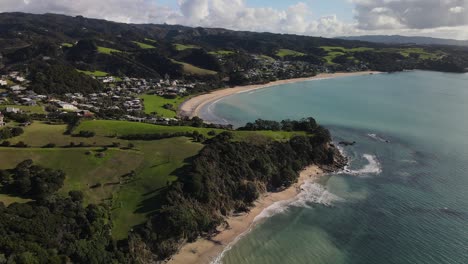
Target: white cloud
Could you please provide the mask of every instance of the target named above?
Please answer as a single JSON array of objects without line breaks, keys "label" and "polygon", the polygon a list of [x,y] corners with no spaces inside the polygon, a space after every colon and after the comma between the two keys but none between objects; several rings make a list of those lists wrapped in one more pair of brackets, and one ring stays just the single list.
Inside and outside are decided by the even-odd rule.
[{"label": "white cloud", "polygon": [[356,5],[355,12],[355,17],[358,23],[359,28],[367,30],[400,28],[417,29],[423,29],[443,27],[454,27],[468,25],[468,1],[464,0],[350,0]]},{"label": "white cloud", "polygon": [[57,13],[107,19],[120,22],[133,23],[159,23],[180,24],[190,26],[221,27],[235,30],[266,31],[278,33],[291,33],[309,35],[330,36],[370,34],[414,34],[418,33],[433,36],[446,36],[450,33],[455,37],[461,38],[468,37],[465,25],[468,25],[468,0],[347,0],[355,3],[355,22],[343,22],[336,16],[332,14],[314,18],[314,6],[308,5],[314,1],[304,0],[284,9],[276,9],[269,7],[252,7],[248,5],[248,0],[177,0],[176,9],[161,4],[156,0],[6,0],[0,0],[0,12],[19,11],[35,13]]}]

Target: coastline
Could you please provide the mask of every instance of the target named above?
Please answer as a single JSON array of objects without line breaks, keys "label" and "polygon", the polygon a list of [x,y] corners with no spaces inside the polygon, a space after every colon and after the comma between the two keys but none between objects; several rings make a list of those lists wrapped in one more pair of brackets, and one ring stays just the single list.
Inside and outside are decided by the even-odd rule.
[{"label": "coastline", "polygon": [[189,99],[180,105],[178,111],[178,115],[191,118],[199,115],[202,108],[208,104],[215,101],[227,96],[239,93],[251,91],[279,85],[313,80],[322,79],[326,79],[342,77],[357,76],[367,75],[374,74],[378,74],[382,72],[374,71],[363,71],[361,72],[351,72],[329,73],[322,73],[312,77],[299,78],[283,80],[276,81],[264,84],[255,85],[239,86],[217,90],[205,94],[199,95]]},{"label": "coastline", "polygon": [[262,194],[248,213],[232,216],[226,219],[230,227],[226,229],[218,229],[219,233],[210,239],[202,238],[194,242],[183,245],[180,249],[167,263],[174,264],[209,263],[213,261],[227,246],[236,241],[237,238],[247,232],[258,223],[257,218],[263,211],[272,205],[277,202],[290,200],[295,198],[300,191],[300,187],[307,181],[316,181],[324,172],[318,165],[311,165],[302,170],[299,175],[298,182],[292,185],[288,188],[279,192],[269,193]]}]

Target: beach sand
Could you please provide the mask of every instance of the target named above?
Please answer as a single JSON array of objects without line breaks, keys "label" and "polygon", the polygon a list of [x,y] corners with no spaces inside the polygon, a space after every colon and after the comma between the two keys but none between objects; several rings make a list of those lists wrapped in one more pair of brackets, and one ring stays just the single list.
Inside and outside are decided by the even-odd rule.
[{"label": "beach sand", "polygon": [[227,246],[238,238],[237,237],[250,230],[258,222],[254,219],[267,208],[277,202],[294,199],[300,191],[300,187],[305,181],[312,180],[317,180],[324,172],[317,166],[313,165],[306,168],[301,172],[297,183],[282,191],[273,193],[265,193],[255,202],[254,206],[249,213],[233,216],[226,219],[230,227],[229,229],[219,230],[221,232],[209,240],[205,239],[200,239],[192,243],[185,244],[179,251],[168,263],[173,264],[180,264],[209,263],[215,259],[223,250]]},{"label": "beach sand", "polygon": [[255,90],[273,86],[292,83],[312,80],[319,79],[325,79],[341,77],[366,75],[373,74],[381,73],[380,72],[370,71],[365,71],[361,72],[355,72],[333,73],[323,73],[312,77],[291,79],[277,81],[264,84],[257,85],[239,86],[231,88],[216,90],[210,93],[200,95],[192,98],[184,102],[179,108],[179,116],[194,117],[199,115],[201,109],[206,105],[210,103],[218,100],[222,98],[233,94]]}]

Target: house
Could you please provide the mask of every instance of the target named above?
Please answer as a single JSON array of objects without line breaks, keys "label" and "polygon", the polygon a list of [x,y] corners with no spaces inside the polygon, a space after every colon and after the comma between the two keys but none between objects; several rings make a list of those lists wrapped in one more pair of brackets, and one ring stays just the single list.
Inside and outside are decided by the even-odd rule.
[{"label": "house", "polygon": [[13,113],[17,114],[15,113],[19,113],[22,111],[18,108],[12,107],[7,107],[6,110],[7,113]]},{"label": "house", "polygon": [[4,117],[2,113],[0,111],[0,127],[1,127],[5,126]]},{"label": "house", "polygon": [[59,104],[62,109],[68,111],[77,111],[78,109],[77,107],[71,104],[65,103],[61,103]]},{"label": "house", "polygon": [[21,91],[26,90],[26,88],[22,86],[18,85],[16,85],[9,88],[13,91]]},{"label": "house", "polygon": [[7,86],[8,82],[5,80],[0,80],[0,86]]}]

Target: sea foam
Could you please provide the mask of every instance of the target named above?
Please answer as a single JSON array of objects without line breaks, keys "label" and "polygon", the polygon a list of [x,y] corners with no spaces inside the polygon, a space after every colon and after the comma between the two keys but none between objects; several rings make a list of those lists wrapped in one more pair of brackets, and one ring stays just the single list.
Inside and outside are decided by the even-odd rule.
[{"label": "sea foam", "polygon": [[291,199],[276,202],[263,210],[260,214],[255,217],[253,222],[249,229],[237,236],[235,240],[228,244],[221,253],[212,260],[210,264],[221,264],[224,256],[232,247],[235,244],[243,237],[248,234],[259,221],[272,217],[272,216],[286,212],[290,207],[305,207],[309,208],[311,204],[320,204],[326,206],[332,206],[334,202],[341,201],[341,198],[327,191],[325,187],[311,180],[305,182],[301,185],[301,189],[300,193]]},{"label": "sea foam", "polygon": [[369,162],[365,166],[360,169],[354,170],[350,170],[347,166],[343,172],[344,173],[354,175],[362,175],[375,174],[379,174],[382,172],[382,168],[380,163],[375,155],[368,154],[364,154],[363,157]]}]

